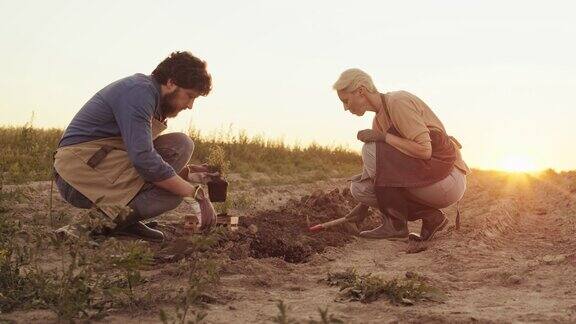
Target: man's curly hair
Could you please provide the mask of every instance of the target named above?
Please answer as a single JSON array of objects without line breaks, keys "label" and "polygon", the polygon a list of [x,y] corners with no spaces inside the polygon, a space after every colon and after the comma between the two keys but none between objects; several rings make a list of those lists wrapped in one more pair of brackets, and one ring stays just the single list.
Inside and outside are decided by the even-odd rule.
[{"label": "man's curly hair", "polygon": [[206,62],[201,60],[190,53],[186,51],[184,52],[177,51],[172,53],[158,65],[152,73],[152,75],[157,82],[166,85],[169,78],[179,87],[187,89],[193,89],[199,92],[203,96],[208,95],[211,90],[211,76],[206,69]]}]

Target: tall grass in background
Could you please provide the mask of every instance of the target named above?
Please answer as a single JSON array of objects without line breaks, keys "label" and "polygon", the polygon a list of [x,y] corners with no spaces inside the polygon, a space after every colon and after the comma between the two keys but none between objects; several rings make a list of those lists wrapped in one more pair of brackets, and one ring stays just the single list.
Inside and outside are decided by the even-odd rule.
[{"label": "tall grass in background", "polygon": [[[300,179],[316,180],[331,177],[348,176],[360,171],[361,163],[361,158],[359,154],[342,147],[313,144],[305,146],[285,144],[283,140],[273,139],[268,139],[262,136],[249,136],[244,132],[222,131],[204,135],[198,130],[190,129],[188,133],[195,143],[195,149],[192,162],[199,163],[205,162],[212,146],[219,146],[223,149],[230,164],[230,172],[248,176],[256,172],[266,174],[274,178],[289,176],[296,176]],[[52,157],[63,131],[59,129],[45,129],[32,127],[31,123],[20,127],[8,127],[0,126],[0,178],[3,184],[18,183],[50,179],[52,167]]]},{"label": "tall grass in background", "polygon": [[328,176],[336,176],[349,175],[360,170],[361,166],[361,158],[359,154],[341,146],[324,146],[314,143],[305,146],[297,145],[289,145],[280,139],[269,139],[262,136],[248,136],[245,131],[235,132],[231,130],[212,133],[206,137],[198,130],[191,128],[187,133],[194,141],[196,145],[193,160],[200,162],[204,161],[212,146],[219,146],[223,148],[230,162],[231,172],[246,174],[257,172],[273,175],[297,175],[311,172],[324,174]]},{"label": "tall grass in background", "polygon": [[0,127],[0,178],[3,183],[20,183],[33,180],[48,180],[51,176],[53,154],[62,135],[62,130],[58,129],[42,129],[32,127],[30,123],[24,126],[18,127]]}]

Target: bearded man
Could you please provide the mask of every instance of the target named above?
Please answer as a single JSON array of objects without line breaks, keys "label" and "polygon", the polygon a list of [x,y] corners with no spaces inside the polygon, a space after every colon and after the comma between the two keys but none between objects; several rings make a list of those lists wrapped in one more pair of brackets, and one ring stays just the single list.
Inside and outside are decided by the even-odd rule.
[{"label": "bearded man", "polygon": [[[75,207],[86,209],[96,207],[114,221],[115,227],[111,228],[111,234],[128,235],[152,241],[164,241],[164,233],[146,226],[142,221],[157,216],[178,206],[185,197],[193,197],[201,200],[203,226],[209,226],[215,223],[215,213],[208,199],[198,193],[197,187],[189,183],[190,178],[206,179],[212,175],[206,165],[188,165],[194,149],[194,143],[187,134],[179,133],[159,134],[167,128],[167,119],[175,117],[185,109],[191,109],[198,96],[207,96],[211,89],[211,76],[206,69],[206,63],[188,52],[174,52],[157,66],[151,75],[137,74],[115,81],[96,93],[77,113],[65,131],[57,150],[54,163],[56,185],[63,199]],[[120,216],[119,206],[129,206],[130,213]]]}]

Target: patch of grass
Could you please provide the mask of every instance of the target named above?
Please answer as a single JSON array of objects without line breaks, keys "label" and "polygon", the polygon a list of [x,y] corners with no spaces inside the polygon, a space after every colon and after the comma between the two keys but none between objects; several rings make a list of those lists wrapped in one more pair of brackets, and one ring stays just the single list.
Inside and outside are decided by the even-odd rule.
[{"label": "patch of grass", "polygon": [[62,267],[54,271],[46,271],[36,267],[29,273],[29,277],[33,278],[35,288],[43,305],[54,312],[59,319],[70,321],[74,318],[79,316],[85,318],[89,317],[88,311],[93,303],[93,293],[94,287],[92,284],[96,275],[93,269],[87,261],[87,256],[82,250],[80,244],[66,244],[62,250]]},{"label": "patch of grass", "polygon": [[[0,247],[0,312],[8,312],[13,310],[24,304],[30,300],[30,296],[34,294],[30,280],[26,276],[22,275],[21,270],[27,263],[28,258],[26,254],[16,247],[3,244]],[[0,221],[0,226],[4,235],[7,231],[4,227],[5,223]]]},{"label": "patch of grass", "polygon": [[317,321],[313,320],[308,323],[312,324],[342,324],[345,322],[334,315],[329,313],[328,308],[327,306],[326,308],[322,309],[318,309],[318,311],[320,315],[320,321]]},{"label": "patch of grass", "polygon": [[[78,244],[61,244],[62,256],[60,268],[51,270],[44,270],[35,263],[38,251],[34,250],[34,246],[23,244],[14,239],[14,234],[21,229],[20,225],[6,220],[3,213],[0,217],[0,227],[3,231],[0,246],[0,308],[3,312],[34,307],[47,308],[53,311],[59,319],[70,320],[78,316],[88,317],[87,310],[91,307],[93,286],[91,284],[95,274],[88,265],[86,256],[81,250]],[[46,250],[46,243],[42,248]],[[44,239],[48,238],[44,234]]]},{"label": "patch of grass", "polygon": [[[313,143],[306,146],[286,144],[283,140],[266,138],[262,136],[248,136],[245,131],[234,132],[230,129],[205,135],[196,129],[192,128],[187,133],[194,141],[196,145],[194,154],[192,158],[196,163],[209,162],[220,164],[228,161],[229,172],[245,175],[252,173],[263,173],[276,178],[274,183],[283,183],[290,176],[298,176],[304,173],[312,172],[316,174],[313,181],[324,178],[328,175],[332,177],[339,177],[348,176],[359,172],[362,163],[360,154],[341,146],[325,146]],[[295,181],[306,180],[309,176],[305,176]]]},{"label": "patch of grass", "polygon": [[202,323],[209,314],[204,311],[193,307],[201,305],[206,301],[214,298],[206,293],[211,286],[219,281],[219,264],[211,251],[215,247],[219,244],[223,234],[220,230],[213,230],[202,236],[194,236],[191,240],[190,246],[194,248],[192,255],[181,263],[180,271],[187,273],[187,284],[186,288],[180,290],[176,299],[175,314],[170,314],[163,309],[160,310],[160,320],[164,323]]},{"label": "patch of grass", "polygon": [[106,311],[111,308],[127,308],[134,311],[136,306],[146,306],[148,293],[143,291],[136,292],[135,288],[145,282],[139,270],[149,267],[152,261],[152,254],[144,243],[139,241],[131,241],[125,242],[110,240],[102,248],[94,249],[86,235],[75,239],[60,240],[54,236],[49,236],[51,242],[50,246],[60,253],[60,264],[57,268],[45,270],[35,265],[27,271],[26,278],[30,280],[40,307],[52,310],[60,320],[72,321],[76,318],[98,319],[106,316]]},{"label": "patch of grass", "polygon": [[[71,322],[80,319],[94,320],[106,316],[109,310],[122,309],[133,311],[146,307],[153,306],[153,302],[164,301],[153,296],[151,291],[144,289],[147,280],[142,271],[150,268],[154,257],[147,243],[140,241],[120,241],[112,238],[99,243],[92,241],[87,230],[76,230],[73,235],[56,235],[48,222],[34,222],[20,223],[14,218],[11,210],[15,202],[26,197],[17,188],[11,192],[0,191],[0,285],[0,313],[10,312],[19,309],[48,309],[54,312],[60,321]],[[176,311],[184,321],[201,322],[207,313],[194,308],[210,298],[207,292],[211,284],[217,282],[219,266],[212,252],[220,243],[224,234],[224,229],[215,229],[205,235],[190,236],[190,245],[195,250],[183,262],[182,270],[188,277],[187,288],[181,290],[176,298],[179,307]],[[91,209],[78,225],[85,229],[102,222]],[[171,295],[170,302],[175,302]]]},{"label": "patch of grass", "polygon": [[66,225],[70,224],[72,220],[72,216],[68,213],[65,211],[61,210],[59,211],[51,211],[49,215],[49,219],[50,225],[53,229],[56,229]]},{"label": "patch of grass", "polygon": [[277,304],[277,309],[278,307],[279,314],[272,318],[272,322],[282,324],[287,324],[296,323],[298,322],[294,319],[289,318],[287,313],[288,311],[288,307],[284,304],[283,300],[279,300]]},{"label": "patch of grass", "polygon": [[22,202],[26,200],[25,190],[22,188],[15,188],[11,190],[5,190],[0,184],[0,213],[4,213],[8,212],[13,204]]},{"label": "patch of grass", "polygon": [[[261,136],[249,137],[243,130],[235,134],[231,131],[202,135],[199,130],[189,129],[189,136],[195,141],[195,149],[193,157],[193,163],[213,163],[223,168],[223,172],[245,175],[256,172],[279,177],[274,181],[283,181],[287,176],[298,175],[308,172],[315,172],[312,180],[307,175],[296,181],[311,181],[327,177],[343,177],[358,173],[361,167],[361,155],[342,146],[324,146],[314,143],[306,146],[296,145],[289,145],[280,140],[268,139]],[[2,183],[21,183],[29,181],[50,180],[52,175],[52,160],[53,154],[63,133],[62,129],[45,129],[32,127],[32,122],[20,127],[0,127],[0,146],[3,150],[0,154],[0,178]]]},{"label": "patch of grass", "polygon": [[0,154],[0,178],[3,183],[20,183],[35,180],[47,180],[51,178],[52,172],[52,161],[53,153],[56,148],[63,131],[59,129],[46,129],[34,128],[31,121],[22,127],[0,127],[0,146],[2,150]]},{"label": "patch of grass", "polygon": [[22,230],[22,225],[11,217],[8,213],[12,204],[22,198],[21,192],[17,190],[9,192],[0,191],[0,312],[4,312],[11,311],[32,300],[34,296],[33,282],[23,272],[23,268],[30,263],[32,253],[26,245],[19,244],[15,238],[17,233]]},{"label": "patch of grass", "polygon": [[229,192],[227,198],[225,202],[217,203],[213,203],[217,213],[227,213],[231,209],[244,210],[250,208],[253,204],[255,199],[247,193],[243,193]]},{"label": "patch of grass", "polygon": [[140,241],[131,241],[124,245],[123,246],[123,252],[111,256],[111,264],[115,269],[119,269],[122,273],[122,284],[116,283],[116,290],[128,296],[130,308],[137,304],[137,299],[135,295],[134,288],[138,285],[144,282],[143,278],[139,270],[149,267],[152,263],[153,259],[153,255],[149,248]]},{"label": "patch of grass", "polygon": [[[278,314],[271,318],[272,322],[282,324],[296,324],[300,322],[295,319],[288,317],[288,307],[282,299],[277,302]],[[309,324],[341,324],[345,323],[334,315],[329,313],[327,306],[324,310],[320,308],[318,310],[320,316],[320,320],[315,320],[313,319],[306,322]]]},{"label": "patch of grass", "polygon": [[[105,315],[105,311],[115,305],[135,305],[138,301],[134,289],[142,280],[139,269],[148,265],[151,259],[151,253],[138,242],[123,243],[111,240],[105,248],[95,250],[87,236],[61,239],[53,233],[53,229],[40,223],[32,223],[22,224],[14,220],[10,212],[10,207],[18,196],[14,194],[9,195],[1,194],[3,207],[0,212],[0,312],[8,312],[18,309],[40,308],[52,310],[61,321],[72,321],[77,318],[97,319]],[[40,259],[47,254],[57,259],[48,267]],[[129,302],[121,300],[123,295]]]},{"label": "patch of grass", "polygon": [[383,278],[370,274],[360,275],[353,269],[348,269],[342,272],[328,273],[326,280],[330,285],[339,287],[343,298],[350,300],[359,301],[365,303],[369,303],[384,297],[388,298],[393,304],[404,304],[411,305],[416,301],[425,299],[438,301],[443,298],[444,294],[438,289],[429,285],[423,277],[411,272],[407,273],[407,277],[401,279],[397,278],[389,280],[384,280]]},{"label": "patch of grass", "polygon": [[230,162],[226,158],[226,153],[220,144],[214,144],[210,146],[209,145],[208,154],[206,158],[206,163],[211,166],[215,167],[218,172],[223,176],[224,176],[229,172],[230,168]]},{"label": "patch of grass", "polygon": [[34,292],[26,302],[34,302],[37,307],[49,309],[57,315],[59,320],[72,321],[77,318],[98,319],[106,316],[107,309],[114,307],[122,307],[129,306],[131,310],[134,305],[141,305],[141,299],[136,297],[134,287],[143,282],[142,277],[139,270],[149,265],[151,255],[141,242],[131,242],[125,243],[116,241],[111,243],[114,247],[109,249],[94,250],[85,236],[74,239],[62,240],[45,233],[44,244],[47,238],[51,244],[42,248],[46,251],[50,247],[60,254],[60,263],[56,268],[44,269],[35,263],[26,269],[24,277],[29,283],[29,290]]}]

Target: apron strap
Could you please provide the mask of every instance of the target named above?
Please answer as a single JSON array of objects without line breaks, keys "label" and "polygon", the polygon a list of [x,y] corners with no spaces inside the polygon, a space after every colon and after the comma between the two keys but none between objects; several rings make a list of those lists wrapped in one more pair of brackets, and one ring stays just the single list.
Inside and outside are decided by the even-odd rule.
[{"label": "apron strap", "polygon": [[52,157],[52,167],[50,188],[48,206],[48,217],[50,221],[52,226],[54,226],[53,218],[52,217],[53,197],[53,189],[56,175],[56,171],[54,168],[54,163],[55,159],[56,151],[54,151]]},{"label": "apron strap", "polygon": [[461,217],[460,206],[460,201],[458,201],[456,207],[457,212],[456,216],[455,225],[455,229],[458,230],[460,229],[461,221]]},{"label": "apron strap", "polygon": [[94,169],[113,149],[114,151],[114,147],[109,145],[103,145],[100,149],[93,154],[87,162],[86,164],[92,168]]}]

